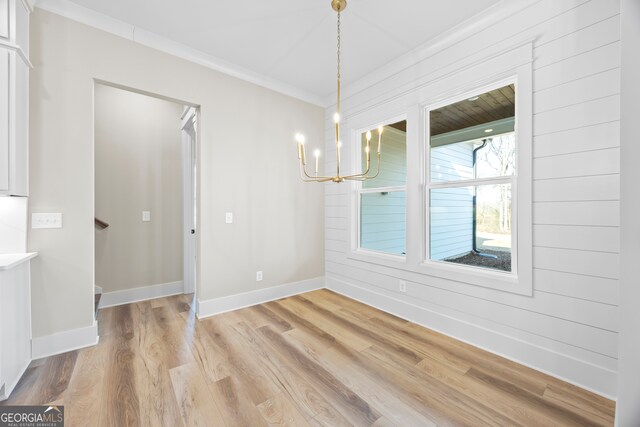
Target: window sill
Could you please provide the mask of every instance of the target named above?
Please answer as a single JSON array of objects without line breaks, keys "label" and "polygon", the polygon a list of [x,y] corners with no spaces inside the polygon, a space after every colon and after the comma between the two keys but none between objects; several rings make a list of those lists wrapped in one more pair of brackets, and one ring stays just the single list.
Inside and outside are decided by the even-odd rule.
[{"label": "window sill", "polygon": [[355,249],[357,250],[352,250],[348,253],[347,257],[354,260],[397,268],[406,268],[407,261],[405,255],[395,255],[363,249]]},{"label": "window sill", "polygon": [[426,260],[419,264],[418,271],[423,274],[492,289],[528,296],[532,296],[533,292],[531,274],[519,274],[499,271],[478,267],[450,263],[439,261]]}]

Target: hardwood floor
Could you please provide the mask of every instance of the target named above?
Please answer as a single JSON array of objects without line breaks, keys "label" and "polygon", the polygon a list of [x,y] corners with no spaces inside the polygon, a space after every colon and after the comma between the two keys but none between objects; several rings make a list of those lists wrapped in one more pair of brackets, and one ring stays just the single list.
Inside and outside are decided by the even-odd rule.
[{"label": "hardwood floor", "polygon": [[94,347],[34,361],[6,404],[64,404],[67,426],[323,426],[431,426],[435,425],[496,426],[613,426],[614,406],[613,402],[528,368],[325,290],[321,290],[196,321],[189,296],[177,296],[99,310],[100,343]]}]

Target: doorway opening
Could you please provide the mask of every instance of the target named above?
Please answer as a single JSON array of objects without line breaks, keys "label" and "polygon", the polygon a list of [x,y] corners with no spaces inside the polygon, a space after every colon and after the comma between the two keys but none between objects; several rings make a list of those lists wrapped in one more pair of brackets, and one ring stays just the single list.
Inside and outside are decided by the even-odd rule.
[{"label": "doorway opening", "polygon": [[94,174],[95,260],[96,318],[98,308],[107,307],[180,294],[195,295],[196,290],[197,192],[197,157],[199,108],[191,104],[102,82],[94,84]]}]

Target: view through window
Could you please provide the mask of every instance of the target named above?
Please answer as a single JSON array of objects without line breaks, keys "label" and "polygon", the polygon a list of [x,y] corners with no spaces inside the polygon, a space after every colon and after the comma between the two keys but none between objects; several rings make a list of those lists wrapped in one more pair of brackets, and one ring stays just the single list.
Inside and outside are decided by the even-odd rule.
[{"label": "view through window", "polygon": [[[359,248],[394,255],[404,256],[406,252],[406,121],[401,121],[383,127],[381,136],[376,128],[360,136],[363,152],[366,148],[368,135],[371,155],[370,169],[374,175],[378,169],[377,158],[378,139],[381,138],[381,154],[380,175],[374,179],[362,182],[359,191],[359,207],[360,211],[359,232]],[[362,171],[367,169],[366,157],[362,158]]]},{"label": "view through window", "polygon": [[430,111],[430,175],[428,180],[429,230],[429,259],[436,261],[441,261],[510,272],[512,268],[512,231],[515,220],[513,213],[514,183],[516,167],[515,102],[515,85],[509,85]]}]

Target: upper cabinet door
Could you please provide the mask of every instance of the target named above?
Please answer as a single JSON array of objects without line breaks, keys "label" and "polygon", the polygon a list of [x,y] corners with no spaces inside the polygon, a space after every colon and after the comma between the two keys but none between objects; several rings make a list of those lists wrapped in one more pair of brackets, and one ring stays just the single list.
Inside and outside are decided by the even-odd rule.
[{"label": "upper cabinet door", "polygon": [[9,12],[9,0],[0,0],[0,38],[9,39],[10,35],[9,30],[10,13]]},{"label": "upper cabinet door", "polygon": [[[26,58],[29,58],[29,23],[31,11],[28,8],[25,1],[15,0],[14,9],[15,7],[15,18],[11,33],[15,34],[12,36],[16,38],[12,41],[22,50]],[[9,1],[7,0],[0,0],[0,2],[5,1]]]},{"label": "upper cabinet door", "polygon": [[30,64],[28,59],[29,35],[29,20],[31,9],[26,0],[0,0],[0,196],[28,196],[29,95],[29,76]]},{"label": "upper cabinet door", "polygon": [[10,95],[10,80],[11,58],[10,52],[4,49],[0,49],[0,194],[6,194],[9,190],[9,168],[10,122],[10,101],[12,97]]}]

